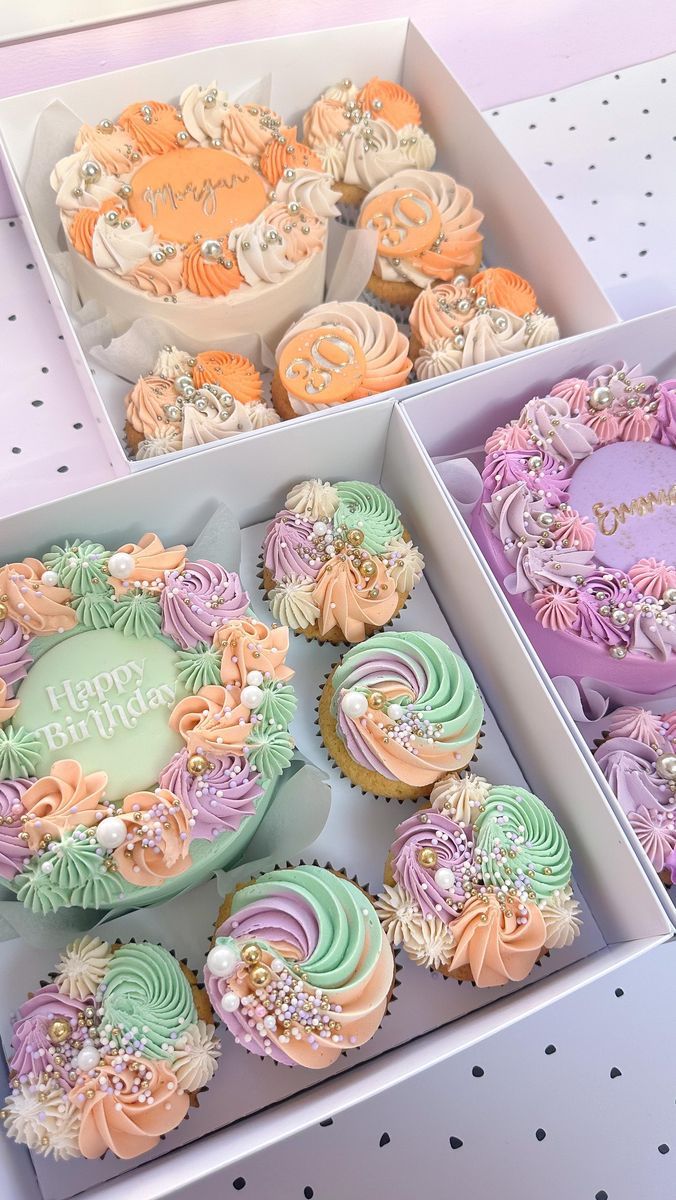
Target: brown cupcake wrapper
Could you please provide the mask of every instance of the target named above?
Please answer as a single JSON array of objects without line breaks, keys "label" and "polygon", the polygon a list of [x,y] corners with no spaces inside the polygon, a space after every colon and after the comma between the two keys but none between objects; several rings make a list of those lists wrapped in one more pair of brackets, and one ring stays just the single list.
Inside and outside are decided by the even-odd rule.
[{"label": "brown cupcake wrapper", "polygon": [[[287,860],[285,864],[278,864],[271,870],[290,869],[310,865],[325,869],[355,885],[367,899],[375,908],[375,899],[371,892],[360,883],[356,876],[350,876],[346,868],[334,868],[331,863],[322,863],[315,859],[309,864],[303,858],[293,863]],[[398,948],[390,946],[394,965],[392,982],[384,1013],[378,1026],[370,1038],[363,1045],[369,1044],[380,1030],[384,1022],[391,1012],[391,1007],[397,1000],[396,992],[400,982],[401,962]],[[214,946],[218,930],[230,914],[232,901],[234,894],[256,882],[259,876],[255,875],[248,880],[237,884],[233,890],[224,899],[220,907],[209,942],[209,950]],[[282,1065],[274,1057],[266,1055],[254,1055],[262,1061],[271,1062],[276,1068]],[[350,1057],[363,1047],[355,1046],[340,1052],[341,1057]],[[247,1050],[249,1054],[255,1053]],[[271,873],[267,871],[263,874]]]}]

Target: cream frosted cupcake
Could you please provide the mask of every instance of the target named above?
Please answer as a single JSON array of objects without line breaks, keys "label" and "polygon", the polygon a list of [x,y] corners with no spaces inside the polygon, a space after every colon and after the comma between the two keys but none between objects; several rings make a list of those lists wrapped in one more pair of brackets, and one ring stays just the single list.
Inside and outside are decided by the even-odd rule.
[{"label": "cream frosted cupcake", "polygon": [[489,361],[557,340],[560,334],[555,319],[544,314],[538,305],[536,294],[529,283],[515,273],[503,268],[489,268],[469,278],[464,274],[458,274],[450,281],[429,285],[419,294],[410,313],[411,337],[411,354],[417,379],[428,380],[456,370]]},{"label": "cream frosted cupcake", "polygon": [[433,140],[422,128],[420,108],[412,95],[398,83],[374,77],[359,90],[349,79],[327,89],[305,114],[303,120],[303,139],[319,158],[325,171],[332,176],[341,195],[344,216],[356,215],[356,209],[372,188],[408,166],[429,170],[435,162],[436,150]]},{"label": "cream frosted cupcake", "polygon": [[399,824],[385,869],[385,887],[375,906],[392,945],[402,945],[411,960],[442,974],[485,988],[525,980],[542,954],[571,944],[581,929],[580,907],[571,890],[571,854],[565,835],[544,803],[523,788],[489,784],[486,780],[471,776],[458,780],[441,780],[433,792],[431,805]]},{"label": "cream frosted cupcake", "polygon": [[277,346],[275,372],[272,384],[272,399],[276,412],[285,420],[330,408],[372,395],[389,392],[406,384],[411,370],[408,339],[400,330],[392,317],[360,301],[325,303],[310,310],[288,330]]},{"label": "cream frosted cupcake", "polygon": [[302,865],[269,872],[239,887],[226,898],[218,915],[213,943],[205,964],[205,986],[215,1010],[238,1044],[246,1049],[283,1065],[320,1069],[333,1065],[342,1053],[363,1045],[375,1035],[383,1019],[395,984],[395,962],[369,895],[342,874],[322,867]]},{"label": "cream frosted cupcake", "polygon": [[319,727],[326,750],[349,781],[372,794],[402,800],[427,796],[442,776],[464,769],[472,758],[478,743],[484,713],[483,704],[469,667],[440,639],[424,632],[384,632],[349,650],[327,679],[319,702]]},{"label": "cream frosted cupcake", "polygon": [[194,356],[168,344],[159,352],[151,373],[141,376],[125,398],[125,436],[131,455],[139,460],[157,457],[169,452],[201,445],[277,423],[280,418],[263,399],[263,384],[257,368],[242,355],[215,350],[204,351]]},{"label": "cream frosted cupcake", "polygon": [[64,949],[49,983],[30,994],[13,1018],[9,1063],[11,1092],[1,1113],[8,1136],[34,1153],[60,1160],[76,1158],[97,1159],[108,1152],[125,1161],[152,1151],[161,1138],[179,1125],[215,1073],[220,1053],[210,1003],[195,974],[162,946],[146,943],[112,944],[86,934]]},{"label": "cream frosted cupcake", "polygon": [[305,480],[296,485],[288,492],[284,507],[269,524],[264,543],[262,583],[276,621],[310,638],[335,642],[360,642],[394,618],[423,574],[423,556],[414,546],[392,501],[377,486],[359,481],[328,483],[318,480]]},{"label": "cream frosted cupcake", "polygon": [[380,302],[408,310],[422,290],[431,284],[454,279],[459,273],[471,275],[478,271],[482,254],[483,236],[479,231],[484,215],[475,208],[472,192],[444,173],[409,167],[398,172],[371,189],[361,205],[357,227],[377,231],[378,241],[375,265],[366,290]]}]

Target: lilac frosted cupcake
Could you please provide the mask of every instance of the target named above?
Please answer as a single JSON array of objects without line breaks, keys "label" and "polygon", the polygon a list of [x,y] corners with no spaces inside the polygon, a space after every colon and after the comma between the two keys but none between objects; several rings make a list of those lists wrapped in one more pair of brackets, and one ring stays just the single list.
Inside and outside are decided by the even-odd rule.
[{"label": "lilac frosted cupcake", "polygon": [[639,841],[662,880],[668,885],[676,882],[676,711],[659,716],[644,708],[627,706],[616,710],[609,719],[604,739],[596,749],[594,757],[625,812]]}]

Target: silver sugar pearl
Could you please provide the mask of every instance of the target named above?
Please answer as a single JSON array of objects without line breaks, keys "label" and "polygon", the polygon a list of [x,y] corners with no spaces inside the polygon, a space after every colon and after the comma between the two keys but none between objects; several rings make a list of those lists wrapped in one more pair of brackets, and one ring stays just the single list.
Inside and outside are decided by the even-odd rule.
[{"label": "silver sugar pearl", "polygon": [[215,239],[206,239],[201,245],[201,253],[204,258],[210,260],[215,260],[219,258],[221,253],[221,242]]},{"label": "silver sugar pearl", "polygon": [[182,130],[177,133],[176,138],[177,142],[182,145],[189,141],[189,136],[188,131]]},{"label": "silver sugar pearl", "polygon": [[554,525],[555,519],[552,513],[548,512],[543,512],[538,514],[536,519],[538,524],[544,528],[549,528]]},{"label": "silver sugar pearl", "polygon": [[172,243],[168,243],[163,246],[163,251],[167,258],[174,258],[177,252],[176,248]]},{"label": "silver sugar pearl", "polygon": [[223,147],[222,139],[218,138],[211,139],[211,147],[219,149]]},{"label": "silver sugar pearl", "polygon": [[93,160],[85,160],[80,167],[80,173],[82,177],[86,182],[93,183],[100,179],[102,173],[101,168],[98,163]]},{"label": "silver sugar pearl", "polygon": [[159,265],[165,261],[166,257],[165,251],[161,247],[157,247],[152,250],[151,251],[149,256],[151,261],[155,264]]},{"label": "silver sugar pearl", "polygon": [[468,285],[468,277],[463,274],[459,274],[454,277],[453,281],[453,285],[458,288],[464,286]]},{"label": "silver sugar pearl", "polygon": [[663,779],[669,782],[676,782],[676,755],[672,754],[663,754],[657,758],[655,765],[656,773]]},{"label": "silver sugar pearl", "polygon": [[460,350],[464,348],[465,342],[465,337],[461,334],[459,334],[454,337],[453,342],[454,347]]},{"label": "silver sugar pearl", "polygon": [[291,180],[295,179],[296,174],[295,170],[287,167],[284,171],[284,179]]},{"label": "silver sugar pearl", "polygon": [[179,407],[175,405],[166,405],[163,410],[170,421],[178,421],[181,417],[181,411]]},{"label": "silver sugar pearl", "polygon": [[288,211],[293,214],[299,213],[300,208],[300,204],[295,201],[291,201],[288,206]]},{"label": "silver sugar pearl", "polygon": [[625,626],[629,621],[629,615],[625,610],[619,609],[612,610],[611,618],[614,624],[621,627]]},{"label": "silver sugar pearl", "polygon": [[174,386],[176,391],[180,394],[186,394],[187,390],[194,387],[192,379],[189,375],[181,375],[174,380]]},{"label": "silver sugar pearl", "polygon": [[625,647],[621,646],[615,646],[610,649],[610,655],[616,659],[623,659],[627,656],[627,651]]},{"label": "silver sugar pearl", "polygon": [[541,457],[535,455],[530,457],[528,461],[528,466],[530,470],[537,471],[542,467],[543,463]]},{"label": "silver sugar pearl", "polygon": [[132,187],[129,183],[125,183],[120,186],[118,193],[119,196],[124,199],[128,199],[132,194]]},{"label": "silver sugar pearl", "polygon": [[593,391],[588,402],[590,407],[597,411],[605,409],[612,405],[613,397],[610,389],[604,386],[598,386]]},{"label": "silver sugar pearl", "polygon": [[476,300],[476,305],[478,309],[487,309],[487,299],[483,296],[479,296]]},{"label": "silver sugar pearl", "polygon": [[117,211],[112,209],[105,212],[105,219],[108,224],[112,226],[118,225],[119,221],[119,215]]},{"label": "silver sugar pearl", "polygon": [[496,331],[503,332],[507,330],[509,323],[507,319],[504,315],[500,314],[495,319],[494,324]]},{"label": "silver sugar pearl", "polygon": [[665,590],[662,598],[665,604],[669,606],[676,604],[676,588],[672,587]]},{"label": "silver sugar pearl", "polygon": [[468,298],[464,298],[457,302],[457,307],[458,311],[462,313],[466,313],[470,311],[471,307],[471,302]]},{"label": "silver sugar pearl", "polygon": [[112,131],[113,127],[113,122],[108,119],[104,119],[98,123],[98,128],[103,132],[108,133]]}]

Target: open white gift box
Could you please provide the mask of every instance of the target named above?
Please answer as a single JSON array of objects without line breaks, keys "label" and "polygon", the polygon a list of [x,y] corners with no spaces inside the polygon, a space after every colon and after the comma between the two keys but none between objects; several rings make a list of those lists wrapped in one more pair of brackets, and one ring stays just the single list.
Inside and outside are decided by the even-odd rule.
[{"label": "open white gift box", "polygon": [[[473,480],[457,472],[458,459],[468,459],[481,469],[484,442],[496,427],[513,419],[531,396],[545,396],[557,381],[574,376],[583,376],[599,364],[625,361],[632,366],[640,362],[645,370],[663,380],[676,376],[676,308],[671,308],[584,336],[572,343],[556,346],[517,362],[501,364],[491,373],[471,382],[461,381],[407,401],[400,408],[420,448],[424,448],[441,480],[449,485],[444,491],[447,506],[455,521],[469,516],[477,499],[472,493]],[[473,548],[481,561],[510,622],[516,628],[550,692],[571,725],[576,740],[608,801],[614,806],[672,921],[676,926],[676,906],[637,839],[615,795],[591,756],[587,743],[600,732],[602,721],[596,730],[587,722],[587,740],[572,721],[561,694],[576,696],[576,691],[558,692],[515,617],[510,606],[470,534]],[[589,678],[586,686],[597,688],[596,682]],[[674,706],[665,702],[658,712]],[[638,699],[624,702],[641,703]]]},{"label": "open white gift box", "polygon": [[[0,521],[3,555],[10,558],[42,550],[64,536],[94,535],[110,544],[146,529],[155,529],[166,542],[191,542],[217,502],[228,503],[243,527],[242,574],[259,614],[266,614],[256,575],[263,521],[275,512],[291,484],[311,473],[326,479],[359,478],[379,482],[399,506],[427,561],[426,575],[398,619],[396,629],[423,628],[457,642],[478,680],[488,712],[476,769],[497,780],[527,783],[553,810],[571,842],[576,892],[585,916],[581,937],[566,950],[553,952],[520,988],[486,991],[447,981],[405,961],[394,1007],[371,1043],[327,1072],[291,1071],[247,1054],[224,1033],[222,1065],[197,1111],[158,1147],[154,1157],[134,1167],[109,1159],[55,1164],[31,1159],[26,1150],[0,1138],[0,1171],[6,1194],[57,1200],[76,1194],[99,1199],[128,1196],[132,1168],[134,1197],[223,1195],[224,1172],[253,1152],[383,1090],[550,1003],[660,943],[671,934],[671,926],[612,809],[603,798],[588,761],[579,752],[568,723],[528,653],[402,409],[382,400],[366,409],[311,417],[301,425],[261,432],[259,439],[214,445],[203,453]],[[344,866],[377,892],[394,826],[414,809],[362,795],[330,767],[314,727],[314,704],[326,670],[340,651],[295,638],[289,654],[300,702],[294,731],[300,750],[329,772],[333,795],[328,824],[302,857]],[[214,882],[175,902],[112,922],[109,934],[162,940],[200,967],[219,902]],[[37,951],[15,940],[0,944],[0,1033],[8,1046],[8,1013],[52,967],[56,948]]]},{"label": "open white gift box", "polygon": [[[51,263],[58,218],[46,181],[40,203],[29,203],[27,184],[34,134],[41,115],[52,101],[63,101],[81,120],[94,123],[117,114],[136,97],[174,100],[190,82],[216,80],[232,96],[244,95],[266,101],[288,121],[295,122],[331,81],[347,77],[363,82],[374,75],[401,81],[419,100],[425,125],[438,145],[437,169],[448,172],[473,191],[478,208],[485,213],[485,262],[509,267],[531,280],[543,310],[556,316],[563,339],[615,322],[617,315],[541,198],[427,42],[411,23],[401,19],[217,47],[0,100],[0,127],[5,169],[28,236],[100,433],[110,455],[112,475],[123,475],[149,464],[128,462],[124,449],[124,399],[130,380],[97,365],[92,373],[91,327],[79,338],[69,307],[67,290]],[[399,398],[431,385],[418,383],[396,390]],[[356,293],[338,289],[335,299],[355,298]],[[372,403],[371,397],[351,405]],[[71,149],[64,145],[56,158]],[[143,370],[153,370],[150,359]],[[471,374],[484,368],[468,368]]]}]

